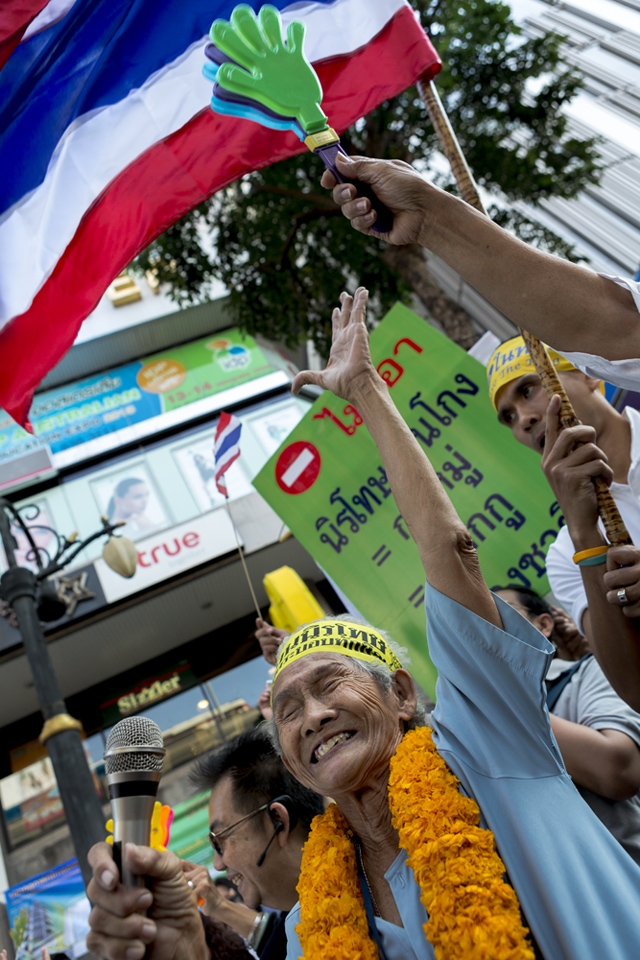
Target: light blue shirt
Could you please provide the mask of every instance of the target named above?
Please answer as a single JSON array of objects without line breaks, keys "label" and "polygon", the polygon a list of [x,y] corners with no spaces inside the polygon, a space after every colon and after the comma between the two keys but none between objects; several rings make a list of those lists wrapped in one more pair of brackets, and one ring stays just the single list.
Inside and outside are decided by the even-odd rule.
[{"label": "light blue shirt", "polygon": [[[376,918],[376,926],[379,932],[387,960],[434,960],[435,954],[432,946],[426,939],[423,926],[427,919],[427,913],[420,900],[421,891],[414,878],[413,872],[407,864],[407,855],[402,849],[384,876],[390,887],[404,926],[400,927],[381,918]],[[294,929],[300,920],[300,907],[298,903],[288,915],[285,923],[288,947],[286,960],[298,960],[302,955],[302,949],[297,935]]]},{"label": "light blue shirt", "polygon": [[[640,870],[583,801],[568,775],[549,725],[544,678],[554,650],[541,633],[509,605],[496,597],[505,630],[498,629],[427,585],[426,598],[430,655],[438,671],[437,704],[432,716],[435,742],[441,755],[461,782],[464,792],[477,799],[486,825],[493,830],[499,851],[545,960],[635,960],[640,957]],[[386,874],[405,928],[376,920],[388,960],[432,960],[434,954],[421,929],[426,917],[415,882],[406,883],[412,873],[399,856]],[[288,960],[297,960],[303,953],[293,928],[300,918],[297,906],[287,918]],[[400,876],[405,876],[406,886],[400,887]]]}]

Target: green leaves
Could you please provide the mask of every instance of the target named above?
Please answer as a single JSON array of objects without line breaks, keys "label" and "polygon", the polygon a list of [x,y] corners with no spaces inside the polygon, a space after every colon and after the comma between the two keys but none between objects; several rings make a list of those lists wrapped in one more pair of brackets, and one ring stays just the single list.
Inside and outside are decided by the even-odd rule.
[{"label": "green leaves", "polygon": [[243,4],[235,7],[229,22],[217,19],[212,26],[210,34],[213,43],[236,62],[221,64],[216,81],[231,93],[251,98],[281,116],[296,118],[306,133],[318,132],[327,126],[327,118],[321,109],[322,91],[317,75],[304,56],[303,47],[305,28],[302,23],[294,21],[289,24],[286,46],[282,39],[282,26],[279,11],[271,5],[262,6],[257,17],[249,6]]}]

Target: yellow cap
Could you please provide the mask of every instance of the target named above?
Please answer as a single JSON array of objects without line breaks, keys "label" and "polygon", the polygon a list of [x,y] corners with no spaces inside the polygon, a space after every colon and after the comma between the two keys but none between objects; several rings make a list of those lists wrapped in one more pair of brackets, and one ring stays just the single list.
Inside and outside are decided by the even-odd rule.
[{"label": "yellow cap", "polygon": [[[495,410],[497,410],[496,399],[498,393],[501,388],[510,382],[528,374],[537,372],[521,336],[516,336],[498,346],[491,356],[487,368],[488,385],[490,398]],[[551,348],[547,347],[550,358],[557,372],[577,370],[575,366],[563,356]]]},{"label": "yellow cap", "polygon": [[280,646],[276,668],[273,679],[274,683],[284,668],[308,654],[325,652],[343,654],[363,661],[386,664],[392,672],[403,666],[383,636],[373,628],[362,624],[337,619],[315,621],[290,635]]}]

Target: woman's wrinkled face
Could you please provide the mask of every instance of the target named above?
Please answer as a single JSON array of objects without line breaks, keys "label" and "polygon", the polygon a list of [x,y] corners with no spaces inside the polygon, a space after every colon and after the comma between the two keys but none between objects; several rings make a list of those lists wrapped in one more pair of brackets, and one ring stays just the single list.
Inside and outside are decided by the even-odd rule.
[{"label": "woman's wrinkled face", "polygon": [[371,675],[364,671],[347,655],[327,654],[308,654],[286,667],[278,677],[273,690],[273,713],[280,740],[283,761],[292,774],[303,784],[321,794],[337,798],[340,794],[357,792],[380,783],[380,778],[387,775],[389,763],[403,734],[405,721],[410,719],[415,711],[415,689],[408,673],[402,669],[396,672],[391,690],[386,693]]}]

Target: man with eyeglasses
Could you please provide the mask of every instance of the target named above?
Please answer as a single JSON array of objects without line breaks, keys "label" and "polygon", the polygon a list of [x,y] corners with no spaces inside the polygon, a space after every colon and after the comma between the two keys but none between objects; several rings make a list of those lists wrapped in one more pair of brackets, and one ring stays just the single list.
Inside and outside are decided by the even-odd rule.
[{"label": "man with eyeglasses", "polygon": [[[225,871],[241,894],[245,904],[234,904],[210,891],[213,885],[194,865],[181,861],[174,855],[137,847],[124,852],[132,872],[144,875],[149,887],[141,896],[152,905],[146,917],[136,913],[144,905],[138,902],[142,891],[124,888],[118,881],[109,846],[99,843],[88,854],[94,873],[88,892],[94,906],[90,918],[90,950],[110,960],[140,960],[146,954],[147,960],[214,960],[197,927],[197,898],[205,900],[201,910],[215,923],[226,923],[251,946],[262,960],[284,960],[286,953],[284,919],[297,900],[296,890],[303,846],[309,833],[311,820],[325,808],[321,797],[297,783],[284,767],[268,736],[259,729],[241,734],[201,760],[190,777],[198,787],[212,790],[209,805],[210,830],[209,838],[214,850],[214,867]],[[175,942],[171,953],[165,947],[169,933]],[[262,905],[277,913],[258,912]]]},{"label": "man with eyeglasses", "polygon": [[[258,729],[240,735],[198,762],[191,778],[201,789],[211,789],[209,805],[210,829],[209,838],[214,850],[214,868],[225,872],[241,894],[245,907],[220,902],[210,917],[226,922],[237,932],[242,934],[263,960],[275,960],[286,955],[285,916],[297,901],[296,887],[299,875],[302,847],[308,836],[311,820],[324,809],[322,798],[298,783],[285,769],[268,736]],[[280,913],[255,913],[262,904]],[[203,911],[207,910],[206,897]]]}]

